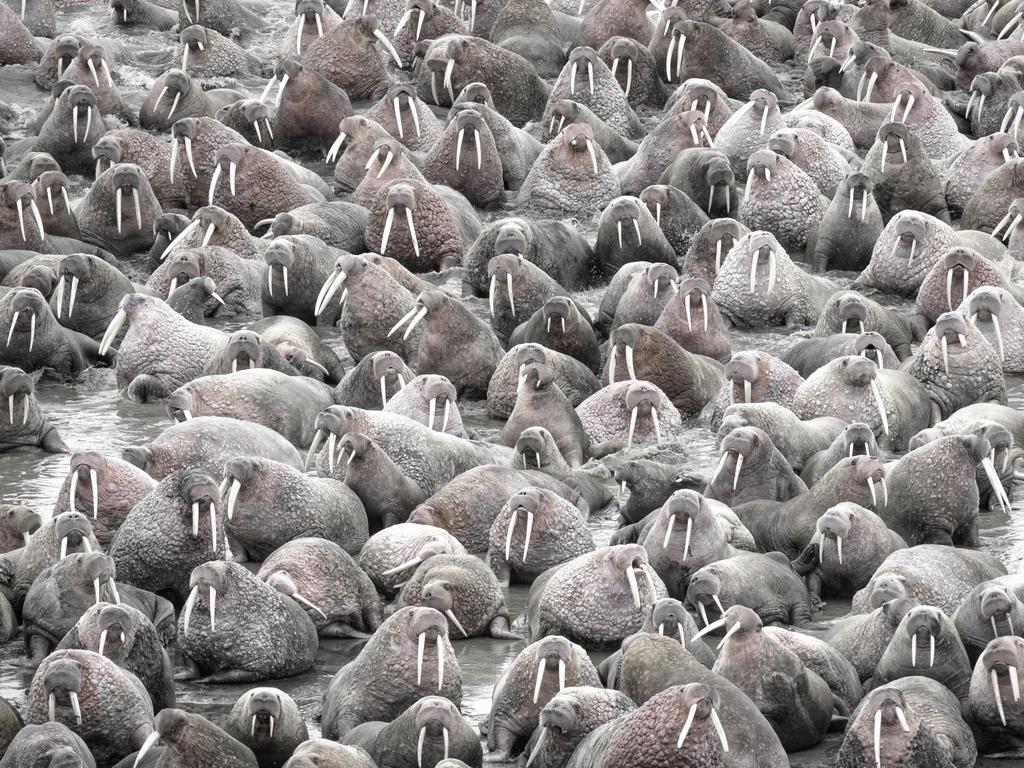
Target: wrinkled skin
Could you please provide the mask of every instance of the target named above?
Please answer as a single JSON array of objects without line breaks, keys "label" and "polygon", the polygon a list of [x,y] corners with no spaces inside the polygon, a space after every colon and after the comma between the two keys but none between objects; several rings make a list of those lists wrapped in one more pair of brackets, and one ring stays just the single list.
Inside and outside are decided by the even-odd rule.
[{"label": "wrinkled skin", "polygon": [[0,328],[6,328],[10,339],[0,354],[0,364],[16,366],[30,373],[40,369],[49,369],[56,377],[68,379],[76,377],[98,357],[98,347],[91,338],[62,326],[49,307],[44,296],[34,287],[25,287],[12,289],[0,296]]},{"label": "wrinkled skin", "polygon": [[242,694],[232,707],[225,725],[225,732],[240,743],[250,748],[257,757],[260,768],[280,768],[297,746],[308,739],[308,731],[296,703],[288,694],[276,688],[253,688]]},{"label": "wrinkled skin", "polygon": [[158,480],[182,468],[219,474],[224,462],[237,456],[260,457],[282,462],[294,468],[301,468],[303,463],[296,449],[282,436],[268,428],[256,423],[221,416],[205,416],[178,423],[167,429],[148,445],[125,447],[122,456]]},{"label": "wrinkled skin", "polygon": [[566,502],[577,507],[584,517],[589,513],[582,508],[586,505],[573,488],[542,470],[511,468],[507,466],[485,465],[463,472],[417,507],[410,517],[410,522],[434,525],[452,534],[472,552],[488,552],[491,531],[495,520],[501,513],[508,499],[525,488],[534,487],[556,494]]},{"label": "wrinkled skin", "polygon": [[[828,298],[835,290],[834,283],[808,274],[796,266],[773,235],[763,232],[754,232],[739,238],[715,279],[713,294],[716,304],[733,323],[743,327],[781,324],[790,327],[817,322]],[[776,265],[776,279],[771,291],[767,291],[770,280],[770,262],[773,258]],[[758,256],[753,291],[749,285],[754,255]]]},{"label": "wrinkled skin", "polygon": [[559,636],[551,636],[534,643],[521,651],[496,687],[488,720],[487,743],[490,752],[488,761],[497,761],[514,755],[543,720],[541,714],[552,700],[568,688],[579,686],[599,686],[600,682],[597,672],[583,648]]},{"label": "wrinkled skin", "polygon": [[88,747],[80,736],[61,723],[53,722],[46,722],[36,725],[29,725],[21,728],[5,750],[4,757],[0,760],[0,764],[5,768],[14,768],[18,766],[51,765],[53,760],[68,760],[70,765],[80,765],[84,768],[95,768],[96,763]]},{"label": "wrinkled skin", "polygon": [[799,627],[811,624],[812,606],[811,597],[803,581],[793,569],[785,555],[776,551],[767,554],[743,553],[706,565],[691,575],[685,602],[697,608],[705,628],[708,622],[703,620],[722,613],[718,606],[745,604],[760,617],[763,624],[791,624]]},{"label": "wrinkled skin", "polygon": [[[224,533],[225,514],[217,486],[209,475],[186,469],[168,475],[138,503],[126,517],[109,549],[110,556],[114,559],[119,577],[126,582],[168,597],[177,605],[182,605],[190,589],[187,573],[213,557],[223,557],[227,551]],[[193,535],[193,503],[199,508],[197,534]],[[213,520],[216,524],[217,538],[213,538]]]},{"label": "wrinkled skin", "polygon": [[877,332],[886,340],[901,361],[911,356],[910,346],[914,336],[911,324],[901,316],[872,300],[854,291],[839,291],[831,297],[816,325],[814,331],[814,336],[827,336],[839,333],[856,332]]},{"label": "wrinkled skin", "polygon": [[[916,606],[905,616],[882,656],[872,682],[876,687],[911,675],[920,675],[940,682],[962,701],[967,700],[971,667],[966,652],[953,624],[949,617],[939,609],[929,606]],[[934,643],[934,664],[932,660],[931,643]],[[924,659],[926,653],[929,661],[926,667]]]},{"label": "wrinkled skin", "polygon": [[570,54],[568,60],[553,84],[542,119],[542,124],[547,125],[551,122],[553,105],[563,99],[570,99],[584,106],[616,132],[628,139],[642,139],[643,131],[638,118],[629,105],[622,89],[612,77],[610,70],[598,56],[594,48],[576,47]]},{"label": "wrinkled skin", "polygon": [[[449,106],[454,102],[456,93],[469,83],[478,82],[485,84],[491,93],[494,108],[516,126],[521,126],[530,120],[540,117],[550,90],[540,78],[532,64],[521,56],[480,38],[458,33],[429,43],[416,81],[417,93],[422,100],[442,106]],[[444,85],[444,76],[448,61],[454,61],[448,89]],[[437,99],[433,98],[433,85],[436,89]]]},{"label": "wrinkled skin", "polygon": [[[969,698],[966,710],[978,728],[980,750],[1006,749],[1019,750],[1021,738],[1021,703],[1014,700],[1009,676],[1019,664],[1024,647],[1018,637],[1003,637],[988,644],[984,657],[976,664],[970,679]],[[1000,716],[997,701],[1001,702],[1004,715]],[[1006,726],[1001,725],[1005,716]]]},{"label": "wrinkled skin", "polygon": [[[434,609],[422,607],[406,607],[398,610],[384,622],[354,660],[344,666],[335,674],[325,694],[322,727],[324,737],[338,739],[354,727],[370,720],[391,721],[424,695],[441,695],[459,706],[462,698],[462,676],[448,634],[446,617]],[[417,645],[421,636],[426,640],[421,675],[417,675],[416,661]],[[439,653],[443,663],[443,678],[439,679]]]},{"label": "wrinkled skin", "polygon": [[[317,632],[302,606],[259,579],[237,563],[211,561],[193,569],[189,581],[191,592],[189,600],[197,607],[186,627],[184,611],[179,621],[178,640],[186,670],[181,679],[195,679],[204,683],[246,682],[295,675],[310,668],[318,647]],[[214,596],[217,601],[215,627],[212,620]]]},{"label": "wrinkled skin", "polygon": [[722,649],[712,669],[745,692],[769,720],[787,751],[796,751],[818,743],[823,737],[831,720],[832,710],[832,693],[825,681],[813,671],[804,666],[799,657],[763,630],[762,621],[753,611],[742,606],[732,606],[722,617],[727,631],[737,627]]},{"label": "wrinkled skin", "polygon": [[521,369],[516,403],[502,431],[502,442],[510,447],[514,446],[523,430],[540,423],[546,424],[557,435],[555,439],[560,453],[572,467],[580,466],[591,454],[591,437],[585,428],[581,416],[560,390],[551,371],[541,364],[531,363]]},{"label": "wrinkled skin", "polygon": [[766,432],[791,465],[795,471],[800,471],[811,456],[829,446],[836,436],[843,432],[846,425],[842,420],[831,416],[803,421],[798,418],[788,409],[775,403],[766,402],[755,404],[733,404],[726,409],[718,434],[719,441],[736,427],[755,426]]},{"label": "wrinkled skin", "polygon": [[[977,527],[976,466],[988,458],[992,446],[986,439],[967,435],[940,438],[917,447],[886,469],[892,501],[880,513],[888,526],[902,535],[909,545],[949,543],[976,545],[978,541]],[[922,482],[925,473],[939,472],[930,483]]]},{"label": "wrinkled skin", "polygon": [[[796,251],[807,248],[809,239],[818,228],[828,208],[828,201],[821,193],[814,179],[796,164],[782,155],[768,149],[755,152],[748,160],[748,191],[739,212],[739,221],[752,230],[766,230],[773,233],[783,248]],[[780,205],[781,200],[787,200],[787,205]]]},{"label": "wrinkled skin", "polygon": [[[606,367],[603,379],[611,383],[634,377],[651,383],[660,388],[682,415],[698,413],[721,387],[723,380],[722,367],[715,361],[687,352],[670,337],[654,328],[628,323],[617,329],[611,337],[613,352]],[[627,354],[633,362],[632,366],[627,366]]]},{"label": "wrinkled skin", "polygon": [[874,245],[871,260],[856,282],[882,291],[907,296],[915,296],[924,279],[935,264],[941,260],[949,250],[957,245],[956,234],[948,224],[924,212],[907,210],[898,213],[891,218]]},{"label": "wrinkled skin", "polygon": [[175,420],[186,420],[200,416],[224,416],[257,423],[269,427],[289,440],[293,445],[304,448],[312,441],[315,416],[334,402],[331,389],[326,384],[264,368],[250,369],[243,367],[235,373],[201,377],[180,387],[168,398],[167,409]]},{"label": "wrinkled skin", "polygon": [[[642,634],[630,638],[624,649],[622,673],[619,689],[638,702],[671,703],[679,686],[688,683],[699,683],[714,690],[719,700],[716,706],[730,745],[730,753],[735,755],[731,764],[750,768],[784,766],[789,761],[769,722],[760,712],[755,704],[732,683],[701,664],[675,640],[651,634]],[[686,720],[682,711],[689,708],[677,700],[678,709],[665,712],[661,716],[673,722],[668,732],[674,748],[678,734],[677,724]],[[671,760],[653,765],[672,765]],[[639,734],[639,741],[644,741],[645,737]],[[634,750],[638,741],[632,740]]]},{"label": "wrinkled skin", "polygon": [[412,568],[428,558],[438,554],[465,554],[466,550],[457,538],[443,529],[430,525],[410,523],[398,523],[375,534],[369,539],[358,558],[359,565],[367,574],[380,593],[389,597],[397,593],[400,584],[404,582],[410,574],[407,569]]},{"label": "wrinkled skin", "polygon": [[705,497],[720,501],[734,508],[746,502],[761,499],[781,502],[789,500],[807,492],[807,487],[774,444],[768,434],[756,427],[740,427],[727,434],[723,439],[720,446],[721,455],[720,466],[704,491]]},{"label": "wrinkled skin", "polygon": [[[920,350],[908,367],[908,372],[922,384],[932,400],[933,420],[948,417],[960,408],[979,402],[1006,403],[1006,386],[998,351],[985,341],[981,333],[958,313],[950,312],[940,316],[935,325],[926,335]],[[962,337],[967,344],[959,343]]]},{"label": "wrinkled skin", "polygon": [[139,402],[164,398],[184,383],[200,376],[207,364],[227,341],[227,336],[224,332],[190,322],[158,299],[133,292],[122,298],[120,308],[127,318],[129,324],[114,357],[119,387],[127,387],[128,395]]},{"label": "wrinkled skin", "polygon": [[356,727],[343,737],[346,744],[364,747],[372,756],[379,768],[410,768],[421,765],[424,759],[430,760],[449,755],[443,762],[458,765],[481,765],[482,751],[477,734],[451,701],[439,696],[427,696],[418,701],[389,723],[372,721]]},{"label": "wrinkled skin", "polygon": [[[873,185],[872,192],[885,220],[902,211],[913,210],[929,214],[946,223],[950,221],[941,175],[926,152],[923,144],[916,133],[902,123],[884,122],[878,129],[876,138],[863,161],[861,171],[871,179]],[[904,150],[907,157],[907,161],[902,160]],[[962,224],[967,225],[966,213]]]},{"label": "wrinkled skin", "polygon": [[972,663],[976,663],[979,657],[989,643],[997,637],[1013,634],[1008,626],[1024,619],[1024,606],[1020,599],[1021,578],[1016,573],[979,584],[967,594],[951,617]]},{"label": "wrinkled skin", "polygon": [[[920,430],[926,428],[931,417],[931,391],[914,377],[903,372],[879,368],[872,359],[851,355],[833,360],[812,373],[798,389],[794,397],[793,409],[797,416],[807,419],[825,416],[837,416],[849,421],[857,421],[869,424],[880,446],[886,449],[905,450],[911,438]],[[884,410],[884,414],[879,411],[879,399]]]},{"label": "wrinkled skin", "polygon": [[381,602],[370,579],[359,567],[350,555],[333,542],[318,538],[296,538],[281,546],[267,557],[256,575],[284,594],[293,597],[303,607],[316,626],[321,637],[366,637],[378,627],[382,620]]},{"label": "wrinkled skin", "polygon": [[810,542],[815,533],[818,518],[825,510],[843,501],[853,501],[864,506],[870,505],[876,510],[886,497],[880,483],[886,477],[882,463],[868,456],[857,456],[840,461],[807,492],[784,502],[752,501],[737,508],[737,514],[754,536],[759,548],[769,552],[780,551],[795,559]]},{"label": "wrinkled skin", "polygon": [[487,400],[488,414],[494,418],[508,418],[515,406],[518,388],[518,377],[521,366],[531,363],[544,364],[553,374],[554,382],[573,407],[577,406],[601,387],[594,375],[584,364],[572,357],[533,343],[526,343],[511,347],[498,364],[488,385]]},{"label": "wrinkled skin", "polygon": [[832,201],[821,220],[816,232],[809,237],[807,251],[811,256],[815,271],[823,272],[829,269],[862,269],[868,265],[875,244],[879,239],[884,226],[881,213],[871,192],[873,184],[866,175],[856,172],[847,175],[838,182]]},{"label": "wrinkled skin", "polygon": [[0,420],[0,453],[23,448],[39,448],[50,453],[65,453],[70,451],[61,438],[56,428],[45,414],[35,396],[32,377],[19,369],[0,365],[0,395],[6,404],[7,420]]},{"label": "wrinkled skin", "polygon": [[[333,446],[330,436],[344,438],[347,433],[361,433],[379,446],[424,492],[432,494],[442,489],[451,479],[465,471],[481,465],[495,463],[506,464],[510,458],[510,450],[484,442],[467,440],[436,431],[405,416],[384,412],[370,411],[344,406],[332,406],[318,416],[317,423],[321,441],[325,439]],[[320,452],[321,469],[329,462],[328,449]]]},{"label": "wrinkled skin", "polygon": [[682,420],[675,408],[667,398],[657,387],[646,382],[636,382],[624,381],[605,387],[580,404],[577,410],[587,435],[597,452],[653,442],[659,446],[662,441],[672,442],[681,438]]},{"label": "wrinkled skin", "polygon": [[[541,153],[519,191],[516,200],[517,206],[531,210],[535,215],[559,217],[567,213],[596,212],[603,209],[611,200],[620,194],[620,185],[603,150],[595,142],[592,129],[584,123],[575,123],[566,127]],[[596,160],[596,173],[594,166],[590,152]]]},{"label": "wrinkled skin", "polygon": [[26,596],[22,609],[25,631],[25,647],[34,662],[39,662],[76,624],[81,616],[96,600],[97,589],[100,599],[112,598],[119,601],[121,591],[126,604],[143,612],[155,627],[161,639],[166,640],[173,636],[173,608],[167,601],[143,590],[122,583],[120,590],[114,584],[114,563],[109,557],[96,552],[92,553],[70,555],[42,571],[36,578]]},{"label": "wrinkled skin", "polygon": [[[892,684],[870,692],[852,716],[837,757],[837,765],[841,768],[856,768],[873,764],[876,746],[874,726],[878,726],[878,747],[880,759],[911,767],[922,766],[952,766],[937,735],[933,730],[929,721],[917,714],[916,707],[909,706],[905,694]],[[897,711],[902,713],[910,732],[903,732]],[[935,686],[934,695],[941,695],[942,686]],[[921,678],[913,677],[906,680],[908,684]]]},{"label": "wrinkled skin", "polygon": [[157,715],[154,722],[155,729],[160,735],[160,741],[165,746],[152,750],[157,766],[183,766],[193,761],[203,764],[217,764],[226,768],[255,768],[259,766],[253,751],[202,716],[188,713],[179,709],[167,709]]},{"label": "wrinkled skin", "polygon": [[867,586],[854,595],[852,610],[856,613],[866,613],[888,601],[903,598],[911,598],[925,605],[935,606],[949,616],[953,615],[964,597],[978,584],[1005,575],[1005,566],[993,557],[983,553],[940,545],[924,544],[893,552],[875,572]]},{"label": "wrinkled skin", "polygon": [[[279,547],[297,538],[309,536],[319,537],[335,542],[351,555],[357,554],[368,537],[366,514],[358,497],[347,486],[332,479],[310,477],[285,464],[271,460],[246,457],[230,459],[224,466],[224,478],[229,481],[227,532],[252,560],[264,560]],[[242,554],[235,548],[236,557]]]},{"label": "wrinkled skin", "polygon": [[44,569],[58,562],[63,555],[79,552],[99,551],[99,545],[94,535],[88,518],[80,513],[68,512],[53,517],[33,532],[20,555],[14,580],[13,603],[19,609],[35,579]]},{"label": "wrinkled skin", "polygon": [[[907,547],[904,539],[886,526],[885,520],[869,510],[853,502],[842,502],[825,510],[816,523],[816,531],[808,547],[816,552],[814,570],[805,577],[813,597],[824,595],[849,596],[866,585],[877,568],[893,551]],[[843,558],[839,557],[839,540],[842,540]]]},{"label": "wrinkled skin", "polygon": [[[487,562],[501,584],[506,587],[514,576],[518,581],[529,582],[550,568],[557,566],[594,549],[593,538],[586,525],[586,518],[578,508],[556,494],[543,488],[526,487],[511,496],[495,518],[490,530]],[[533,560],[527,560],[532,550]]]},{"label": "wrinkled skin", "polygon": [[444,614],[449,620],[449,637],[468,638],[485,634],[502,639],[516,639],[520,637],[509,631],[510,617],[497,581],[490,569],[473,555],[437,555],[418,566],[398,595],[397,606],[422,606],[434,608]]},{"label": "wrinkled skin", "polygon": [[690,352],[712,358],[724,363],[731,358],[731,343],[725,329],[725,322],[711,294],[711,284],[702,278],[690,278],[681,282],[671,298],[666,304],[653,326],[670,336],[682,347]]},{"label": "wrinkled skin", "polygon": [[[140,747],[153,728],[153,711],[147,691],[134,676],[122,670],[110,660],[88,651],[62,650],[53,653],[40,665],[33,678],[29,691],[28,723],[40,724],[48,721],[48,697],[55,696],[55,720],[71,728],[81,737],[100,764],[110,764]],[[71,697],[72,692],[76,695],[81,709],[81,724],[77,725]]]},{"label": "wrinkled skin", "polygon": [[[56,650],[77,649],[98,652],[102,641],[104,650],[103,655],[136,676],[149,693],[155,712],[175,705],[175,691],[172,665],[161,638],[150,619],[136,608],[123,604],[118,605],[102,602],[90,607],[59,643]],[[174,627],[172,618],[172,635]]]},{"label": "wrinkled skin", "polygon": [[[638,545],[622,545],[602,549],[576,558],[567,563],[549,571],[535,581],[531,589],[527,610],[530,639],[536,639],[555,632],[589,648],[611,647],[642,626],[645,613],[644,605],[666,596],[665,587],[647,564],[647,553]],[[625,569],[641,572],[637,575],[638,605],[634,602]]]},{"label": "wrinkled skin", "polygon": [[[745,351],[732,356],[725,368],[725,383],[714,399],[714,408],[709,426],[715,431],[719,427],[725,407],[736,402],[775,402],[792,409],[795,393],[803,382],[803,378],[785,362],[767,353],[758,351]],[[749,386],[749,397],[746,392]]]}]

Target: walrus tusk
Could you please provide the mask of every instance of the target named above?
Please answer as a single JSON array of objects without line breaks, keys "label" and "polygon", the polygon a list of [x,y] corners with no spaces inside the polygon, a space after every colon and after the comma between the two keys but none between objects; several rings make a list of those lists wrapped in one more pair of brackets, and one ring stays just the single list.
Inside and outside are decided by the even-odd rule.
[{"label": "walrus tusk", "polygon": [[593,169],[595,176],[599,175],[599,169],[597,157],[592,141],[588,138],[585,138],[587,150],[591,158]]},{"label": "walrus tusk", "polygon": [[990,672],[991,685],[997,709],[1001,722],[1005,728],[1006,725],[1006,720],[1004,708],[998,681],[998,677],[996,669],[993,667]]},{"label": "walrus tusk", "polygon": [[870,77],[868,81],[863,101],[870,102],[872,92],[876,82],[877,82],[877,72],[872,72]]},{"label": "walrus tusk", "polygon": [[133,187],[132,192],[135,215],[138,230],[142,231],[142,219],[140,203],[139,192],[137,188]]},{"label": "walrus tusk", "polygon": [[100,343],[99,352],[100,355],[106,355],[121,328],[129,319],[123,309],[119,309],[111,321]]},{"label": "walrus tusk", "polygon": [[192,589],[186,601],[183,611],[184,616],[183,623],[183,634],[187,635],[189,628],[191,617],[198,594],[199,586],[195,585]]},{"label": "walrus tusk", "polygon": [[469,637],[465,630],[451,609],[447,609],[444,613],[449,620],[453,623],[463,636],[465,638]]},{"label": "walrus tusk", "polygon": [[686,719],[677,739],[677,749],[681,749],[692,726],[698,704],[698,702],[694,702],[690,707]]},{"label": "walrus tusk", "polygon": [[635,573],[632,565],[629,565],[625,570],[626,577],[631,591],[635,608],[640,609],[641,604],[638,585]]},{"label": "walrus tusk", "polygon": [[736,461],[732,489],[736,491],[741,470],[743,461],[743,455],[737,452],[736,457]]},{"label": "walrus tusk", "polygon": [[454,59],[449,58],[446,65],[443,83],[449,94],[451,102],[454,104],[455,98],[453,91],[452,78],[455,63]]},{"label": "walrus tusk", "polygon": [[213,205],[214,201],[215,193],[218,181],[222,172],[222,166],[218,163],[215,168],[212,176],[209,189],[208,202],[209,205]]},{"label": "walrus tusk", "polygon": [[634,353],[632,345],[626,345],[625,350],[626,368],[631,380],[635,380],[637,379],[634,366]]},{"label": "walrus tusk", "polygon": [[304,463],[304,470],[308,470],[311,464],[313,459],[321,445],[324,439],[324,434],[322,430],[318,430],[315,434]]},{"label": "walrus tusk", "polygon": [[[227,513],[227,518],[230,522],[233,518],[233,517],[238,495],[242,487],[240,482],[237,478],[233,478],[228,492]],[[211,511],[211,523],[213,523],[213,514]]]},{"label": "walrus tusk", "polygon": [[122,231],[122,191],[121,187],[118,187],[115,195],[115,214],[117,230],[120,235]]},{"label": "walrus tusk", "polygon": [[216,619],[216,601],[217,593],[215,588],[211,585],[209,588],[209,605],[210,627],[211,634],[216,632],[215,617]]},{"label": "walrus tusk", "polygon": [[[409,234],[412,242],[414,252],[417,258],[420,256],[420,251],[416,234],[412,210],[407,207],[405,209],[407,224],[409,230]],[[411,325],[406,334],[407,337],[410,330],[411,331],[412,326]],[[427,311],[424,307],[424,313]],[[417,321],[414,321],[413,326]]]},{"label": "walrus tusk", "polygon": [[986,456],[981,462],[987,478],[988,478],[993,493],[999,502],[1004,512],[1008,513],[1010,506],[1009,500],[996,471],[991,459]]},{"label": "walrus tusk", "polygon": [[875,379],[872,379],[870,383],[873,398],[880,417],[883,433],[889,435],[889,426],[885,406]]},{"label": "walrus tusk", "polygon": [[296,592],[291,595],[292,598],[320,614],[325,620],[329,620],[325,612],[313,603],[297,592]]},{"label": "walrus tusk", "polygon": [[338,159],[341,147],[347,137],[346,133],[342,131],[333,143],[329,149],[326,160],[328,162],[333,162]]}]

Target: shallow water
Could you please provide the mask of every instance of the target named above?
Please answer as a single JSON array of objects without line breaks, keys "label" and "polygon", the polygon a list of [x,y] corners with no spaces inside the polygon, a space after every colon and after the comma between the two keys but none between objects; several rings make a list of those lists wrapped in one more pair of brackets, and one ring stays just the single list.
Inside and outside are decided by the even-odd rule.
[{"label": "shallow water", "polygon": [[[39,401],[72,450],[93,450],[117,456],[124,447],[149,442],[171,423],[161,404],[138,405],[119,397],[112,370],[91,370],[74,387],[42,379],[37,390]],[[137,110],[155,78],[172,65],[170,46],[176,35],[112,26],[106,4],[77,6],[59,13],[58,30],[87,36],[117,55],[116,75],[126,102]],[[26,503],[47,518],[67,470],[68,456],[25,451],[0,455],[0,503]],[[494,685],[524,644],[483,638],[453,643],[463,676],[463,712],[474,724],[486,718]],[[297,701],[313,738],[319,735],[318,717],[322,692],[337,669],[355,657],[362,644],[358,641],[323,640],[313,669],[300,676],[266,683],[281,688]],[[1012,514],[988,513],[981,516],[982,547],[1001,558],[1011,572],[1021,570],[1024,559],[1024,497],[1014,503]],[[24,126],[46,97],[34,84],[30,67],[0,66],[0,97],[14,108],[17,118],[7,137],[9,143],[25,135]],[[208,686],[178,684],[178,706],[222,724],[233,703],[250,685]],[[32,672],[14,663],[23,652],[20,638],[0,649],[0,693],[22,710]],[[710,475],[717,461],[714,435],[696,420],[690,420],[684,440],[687,456],[683,466]],[[269,62],[276,60],[281,30],[290,22],[290,3],[276,3],[263,15],[271,22],[268,31],[252,35],[245,43],[263,59]],[[758,332],[730,331],[734,350],[761,349],[778,355],[796,340],[775,330]],[[841,736],[832,733],[820,746],[791,756],[793,766],[819,768],[832,764]],[[486,437],[502,426],[487,417],[484,403],[460,403],[465,422]],[[250,77],[214,83],[216,87],[235,88],[257,98],[266,81]],[[608,542],[617,521],[608,515],[591,520],[598,545]],[[528,589],[517,585],[507,592],[508,608],[514,617],[524,608]],[[460,275],[455,271],[427,278],[458,295]],[[1011,406],[1024,407],[1024,381],[1009,382]],[[578,298],[595,316],[603,290],[596,290]],[[824,613],[825,619],[841,615],[849,609],[849,601],[832,601]],[[77,200],[88,189],[88,180],[72,176],[71,196]],[[344,359],[350,362],[336,333],[321,331]],[[486,300],[467,300],[479,316],[486,317]],[[328,178],[331,170],[315,158],[307,164]],[[882,297],[882,301],[907,311],[909,302]],[[783,72],[784,79],[792,85],[799,79],[793,72]],[[593,240],[595,227],[591,221],[582,225]],[[832,275],[844,285],[853,276]],[[501,216],[502,212],[484,214],[485,219]],[[596,664],[607,654],[592,654]]]}]

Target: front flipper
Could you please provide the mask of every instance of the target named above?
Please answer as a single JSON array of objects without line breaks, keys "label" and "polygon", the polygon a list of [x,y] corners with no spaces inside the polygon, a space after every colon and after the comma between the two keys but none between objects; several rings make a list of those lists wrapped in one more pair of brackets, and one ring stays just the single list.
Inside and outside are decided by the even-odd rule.
[{"label": "front flipper", "polygon": [[489,635],[497,639],[504,639],[518,641],[522,641],[523,637],[511,631],[508,616],[502,615],[498,615],[490,622],[489,629]]},{"label": "front flipper", "polygon": [[263,678],[255,671],[249,670],[233,669],[231,670],[224,670],[193,680],[198,684],[220,684],[243,683],[254,682]]}]

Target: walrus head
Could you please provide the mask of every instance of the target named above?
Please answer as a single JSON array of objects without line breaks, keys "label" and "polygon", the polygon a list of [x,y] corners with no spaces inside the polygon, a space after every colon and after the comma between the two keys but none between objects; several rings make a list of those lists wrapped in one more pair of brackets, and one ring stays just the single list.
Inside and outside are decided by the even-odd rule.
[{"label": "walrus head", "polygon": [[83,668],[79,661],[69,656],[61,656],[50,661],[42,677],[42,687],[47,696],[50,721],[56,721],[59,713],[62,720],[72,718],[77,725],[82,725],[83,717],[79,699],[82,689]]},{"label": "walrus head", "polygon": [[1004,635],[1015,635],[1013,624],[1013,616],[1017,615],[1018,625],[1022,618],[1024,607],[1014,591],[995,581],[984,583],[976,596],[976,608],[979,618],[983,623],[991,626],[994,639]]},{"label": "walrus head", "polygon": [[1015,703],[1020,701],[1020,670],[1024,663],[1024,641],[1019,637],[1004,637],[994,638],[986,647],[978,661],[975,670],[975,678],[981,678],[982,682],[987,681],[989,685],[972,686],[971,707],[976,719],[988,725],[1007,724],[1004,702],[1009,698]]},{"label": "walrus head", "polygon": [[245,710],[246,719],[250,720],[250,736],[257,744],[264,741],[273,741],[275,725],[280,722],[284,714],[281,697],[281,692],[273,688],[257,688],[249,691],[244,695],[249,698]]},{"label": "walrus head", "polygon": [[103,70],[106,85],[111,91],[115,89],[105,51],[100,45],[82,44],[77,52],[76,61],[79,67],[83,72],[88,71],[92,75],[94,83],[97,89],[102,88],[98,71]]},{"label": "walrus head", "polygon": [[[41,215],[35,201],[32,189],[29,184],[18,180],[11,180],[0,184],[0,205],[12,211],[16,211],[16,217],[20,230],[21,240],[28,248],[34,243],[41,243],[45,237]],[[26,230],[26,220],[32,221]],[[8,222],[12,221],[13,217],[8,217]]]},{"label": "walrus head", "polygon": [[66,512],[54,518],[54,537],[59,546],[59,559],[62,559],[70,553],[79,552],[92,552],[92,547],[90,540],[92,533],[92,528],[88,518],[77,512]]},{"label": "walrus head", "polygon": [[817,542],[819,546],[819,562],[823,562],[825,550],[825,542],[829,541],[836,554],[839,565],[843,566],[843,541],[849,539],[861,515],[866,515],[870,513],[859,505],[852,502],[843,502],[827,509],[818,519],[815,526],[816,532],[812,540]]},{"label": "walrus head", "polygon": [[27,424],[34,395],[34,383],[31,376],[20,369],[14,367],[0,366],[0,397],[7,406],[7,421],[10,426],[19,421],[22,425]]},{"label": "walrus head", "polygon": [[769,362],[763,353],[750,351],[745,351],[735,354],[727,364],[724,372],[726,380],[730,385],[730,403],[737,402],[751,403],[760,399],[760,392],[755,393],[754,390],[760,382],[762,369]]},{"label": "walrus head", "polygon": [[523,430],[517,440],[514,448],[517,458],[521,457],[524,468],[528,467],[528,457],[534,460],[538,469],[551,461],[553,451],[557,454],[557,447],[550,432],[543,427],[535,426]]},{"label": "walrus head", "polygon": [[26,546],[30,543],[31,537],[41,527],[41,517],[29,507],[20,505],[13,505],[6,508],[0,515],[0,523],[12,533],[22,538]]},{"label": "walrus head", "polygon": [[[325,612],[301,594],[290,572],[286,570],[276,570],[265,578],[266,583],[280,593],[290,597],[319,615],[321,621],[330,621]],[[311,616],[314,621],[319,620]]]},{"label": "walrus head", "polygon": [[102,606],[95,615],[95,630],[99,633],[97,641],[97,654],[107,656],[115,660],[123,660],[132,649],[140,625],[135,610],[129,607],[117,604],[108,604]]},{"label": "walrus head", "polygon": [[1001,328],[1001,318],[1005,309],[1014,306],[1009,302],[1014,301],[1012,297],[1005,289],[994,286],[982,286],[975,289],[967,296],[966,303],[967,314],[972,324],[977,326],[979,322],[990,324],[997,341],[997,347],[1001,359],[1005,358],[1004,340]]}]

